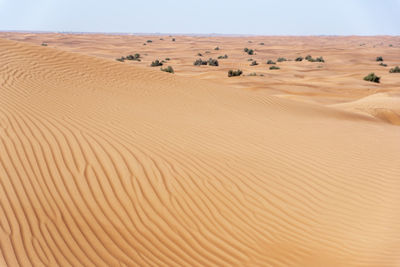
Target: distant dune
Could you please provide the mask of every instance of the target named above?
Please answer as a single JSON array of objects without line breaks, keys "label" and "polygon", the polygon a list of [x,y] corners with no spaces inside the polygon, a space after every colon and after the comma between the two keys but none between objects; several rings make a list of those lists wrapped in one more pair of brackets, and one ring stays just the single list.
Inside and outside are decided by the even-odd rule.
[{"label": "distant dune", "polygon": [[[197,58],[189,41],[174,48],[160,45],[157,52],[139,51],[147,55],[144,61],[136,63],[114,61],[117,57],[138,51],[143,42],[129,49],[109,39],[109,45],[99,49],[62,35],[50,38],[2,33],[3,37],[25,41],[0,40],[0,266],[400,266],[400,137],[398,100],[399,78],[382,72],[387,81],[379,86],[361,80],[368,69],[384,68],[373,62],[366,67],[360,62],[343,63],[340,56],[329,58],[329,50],[308,50],[306,42],[300,44],[303,56],[309,53],[327,58],[326,72],[305,61],[301,68],[293,62],[284,63],[280,73],[269,73],[264,60],[278,54],[292,58],[300,51],[288,55],[291,47],[266,46],[259,49],[255,58],[264,64],[253,68],[266,73],[265,80],[260,77],[227,78],[227,70],[242,65],[246,74],[253,70],[239,54],[243,46],[255,46],[258,39],[247,45],[247,39],[236,45],[238,54],[217,69],[196,67],[191,62]],[[177,74],[173,75],[148,66],[149,61],[169,55]],[[209,41],[207,45],[213,56],[226,52],[212,50],[220,43]],[[356,68],[366,68],[353,72],[339,68],[351,63]],[[391,115],[374,112],[384,106]],[[359,46],[359,39],[350,39],[349,45]],[[382,55],[369,51],[360,57]],[[395,65],[396,55],[388,62]],[[173,58],[181,52],[182,58]],[[50,45],[37,45],[45,41]]]}]

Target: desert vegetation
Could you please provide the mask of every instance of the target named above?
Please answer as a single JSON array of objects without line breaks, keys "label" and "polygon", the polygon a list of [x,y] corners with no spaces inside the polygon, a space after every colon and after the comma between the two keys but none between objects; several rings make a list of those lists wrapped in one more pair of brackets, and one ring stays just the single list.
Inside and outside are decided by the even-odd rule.
[{"label": "desert vegetation", "polygon": [[215,66],[219,66],[219,64],[218,60],[210,58],[210,59],[206,61],[201,59],[197,59],[193,64],[193,65],[198,66],[204,65]]},{"label": "desert vegetation", "polygon": [[379,65],[380,66],[387,67],[387,64],[381,62]]},{"label": "desert vegetation", "polygon": [[378,56],[376,59],[376,61],[380,62],[384,61],[382,56]]},{"label": "desert vegetation", "polygon": [[317,58],[313,58],[311,55],[307,55],[305,58],[305,60],[309,61],[310,62],[320,62],[324,63],[325,61],[322,56],[321,56]]},{"label": "desert vegetation", "polygon": [[299,62],[303,61],[303,57],[300,56],[296,58],[295,61]]},{"label": "desert vegetation", "polygon": [[253,55],[254,54],[254,50],[252,49],[244,48],[244,52],[248,54],[249,55]]},{"label": "desert vegetation", "polygon": [[124,60],[137,61],[141,61],[141,55],[137,53],[133,55],[132,54],[125,57],[118,58],[115,60],[122,62],[126,61]]},{"label": "desert vegetation", "polygon": [[376,73],[371,73],[364,77],[364,80],[367,81],[371,82],[380,83],[380,77],[376,75],[374,74]]},{"label": "desert vegetation", "polygon": [[392,73],[400,73],[400,67],[398,66],[395,67],[390,69],[389,72]]},{"label": "desert vegetation", "polygon": [[150,66],[152,67],[161,66],[163,65],[163,62],[162,62],[157,59],[158,60],[153,61]]},{"label": "desert vegetation", "polygon": [[212,59],[211,57],[208,61],[208,65],[211,66],[219,66],[219,63],[217,59]]},{"label": "desert vegetation", "polygon": [[277,62],[282,62],[287,61],[287,59],[283,57],[279,57],[277,60]]},{"label": "desert vegetation", "polygon": [[281,68],[277,66],[272,66],[268,69],[273,70],[278,70]]},{"label": "desert vegetation", "polygon": [[228,55],[226,54],[223,56],[219,56],[218,59],[227,59],[228,57]]},{"label": "desert vegetation", "polygon": [[169,66],[165,68],[160,68],[161,71],[171,73],[173,74],[174,72],[173,68],[170,66]]},{"label": "desert vegetation", "polygon": [[267,63],[268,65],[272,65],[276,64],[274,61],[270,60],[268,60]]},{"label": "desert vegetation", "polygon": [[243,71],[241,70],[229,70],[228,73],[228,77],[241,76],[243,73]]},{"label": "desert vegetation", "polygon": [[251,62],[250,66],[254,66],[259,65],[257,62],[257,60],[256,62],[255,60]]}]

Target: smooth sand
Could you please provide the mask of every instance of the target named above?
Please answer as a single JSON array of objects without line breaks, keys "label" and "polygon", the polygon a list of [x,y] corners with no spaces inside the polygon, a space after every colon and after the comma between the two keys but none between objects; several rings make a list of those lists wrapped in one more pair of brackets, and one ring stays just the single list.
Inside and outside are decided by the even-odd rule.
[{"label": "smooth sand", "polygon": [[[0,266],[334,266],[400,266],[400,113],[399,106],[400,74],[388,74],[388,68],[400,63],[400,37],[314,37],[294,38],[284,37],[208,38],[176,36],[176,43],[168,37],[0,33],[0,52]],[[279,71],[270,71],[264,61],[282,56],[292,59],[305,55],[324,56],[326,63],[284,62]],[[229,59],[221,60],[218,68],[193,66],[197,52],[210,50],[210,57],[227,54]],[[170,57],[177,74],[173,75],[148,66],[152,59]],[[227,70],[241,67],[247,75],[251,72],[264,73],[264,77],[227,77]],[[115,58],[136,52],[144,54],[143,62],[116,62]],[[256,48],[258,66],[250,68],[243,47]],[[373,71],[382,77],[382,84],[367,83],[361,78]],[[382,55],[389,67],[380,67],[374,58]],[[154,43],[142,46],[150,38]],[[48,43],[48,47],[40,46],[43,41]]]}]

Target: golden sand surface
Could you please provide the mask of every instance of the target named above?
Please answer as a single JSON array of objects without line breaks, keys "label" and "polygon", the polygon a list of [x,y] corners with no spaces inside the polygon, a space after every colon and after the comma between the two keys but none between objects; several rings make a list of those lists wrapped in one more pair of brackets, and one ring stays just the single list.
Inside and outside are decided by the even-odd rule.
[{"label": "golden sand surface", "polygon": [[[130,35],[9,33],[2,32],[0,36],[0,266],[400,266],[400,74],[389,73],[389,69],[400,64],[400,37],[245,37],[137,36]],[[193,66],[200,52],[205,60],[228,54],[228,59],[219,59],[219,66]],[[174,68],[175,74],[162,72],[158,67],[149,67],[152,60],[170,58],[166,63]],[[280,56],[290,60],[278,64],[281,70],[270,70],[266,60],[276,60]],[[114,59],[139,52],[143,60],[119,62]],[[293,61],[297,56],[324,57],[325,62]],[[373,71],[382,78],[379,84],[364,81],[363,77]],[[242,69],[245,76],[228,78],[229,69]],[[248,55],[242,50],[246,47],[255,50],[255,55]],[[387,67],[379,66],[377,56],[382,56]],[[249,57],[260,64],[250,67]]]}]

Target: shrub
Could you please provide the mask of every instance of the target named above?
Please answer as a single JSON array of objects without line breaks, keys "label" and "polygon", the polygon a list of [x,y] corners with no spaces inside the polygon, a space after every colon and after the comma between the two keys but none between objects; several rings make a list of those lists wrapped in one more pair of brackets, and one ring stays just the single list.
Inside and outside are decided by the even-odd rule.
[{"label": "shrub", "polygon": [[174,71],[172,67],[170,66],[166,67],[168,68],[160,68],[160,70],[166,72],[170,73],[174,73]]},{"label": "shrub", "polygon": [[161,38],[159,40],[163,41],[165,39]]},{"label": "shrub", "polygon": [[254,66],[258,65],[257,61],[252,61],[250,65],[250,66]]},{"label": "shrub", "polygon": [[393,47],[392,43],[391,45],[390,43],[389,47]]},{"label": "shrub", "polygon": [[391,71],[388,72],[393,73],[400,73],[400,67],[398,66],[395,67],[389,70]]},{"label": "shrub", "polygon": [[303,60],[303,57],[299,56],[301,57],[298,57],[294,60],[300,62]]},{"label": "shrub", "polygon": [[217,51],[221,49],[219,47],[215,47],[214,50],[218,50]]},{"label": "shrub", "polygon": [[175,42],[177,40],[174,38],[172,38],[172,41]]},{"label": "shrub", "polygon": [[163,65],[162,61],[161,63],[158,59],[156,60],[151,63],[151,67],[162,66]]},{"label": "shrub", "polygon": [[254,59],[250,58],[246,61],[254,61],[252,60]]},{"label": "shrub", "polygon": [[228,57],[228,55],[226,54],[223,56],[219,56],[218,59],[227,59]]},{"label": "shrub", "polygon": [[140,54],[137,53],[133,55],[129,55],[124,59],[129,60],[140,61],[140,56],[141,58]]},{"label": "shrub", "polygon": [[48,46],[48,44],[44,42],[40,45],[44,46]]},{"label": "shrub", "polygon": [[371,73],[365,77],[364,78],[365,81],[375,82],[376,83],[380,83],[380,77],[377,76],[373,73]]},{"label": "shrub", "polygon": [[268,69],[273,70],[277,70],[281,68],[277,66],[276,66],[272,66]]},{"label": "shrub", "polygon": [[287,59],[282,57],[281,57],[277,59],[277,62],[282,62],[287,61]]},{"label": "shrub", "polygon": [[170,61],[172,59],[168,58],[165,58],[166,61]]},{"label": "shrub", "polygon": [[152,40],[147,40],[147,43],[152,43]]},{"label": "shrub", "polygon": [[376,61],[383,61],[383,57],[381,56],[380,56],[376,58]]},{"label": "shrub", "polygon": [[245,52],[249,55],[253,55],[254,54],[254,50],[252,49],[245,48],[244,51]]},{"label": "shrub", "polygon": [[264,45],[266,44],[262,42],[258,45]]},{"label": "shrub", "polygon": [[219,64],[218,60],[210,58],[208,61],[208,65],[211,66],[219,66]]},{"label": "shrub", "polygon": [[269,61],[268,59],[267,64],[271,65],[276,64],[274,61],[270,60]]},{"label": "shrub", "polygon": [[381,62],[379,65],[384,67],[388,67],[386,66],[388,65]]},{"label": "shrub", "polygon": [[208,51],[205,51],[205,54],[210,54],[212,52]]},{"label": "shrub", "polygon": [[200,53],[199,53],[196,55],[201,57],[204,56]]},{"label": "shrub", "polygon": [[228,73],[228,77],[241,76],[243,72],[241,71],[243,70],[229,70]]},{"label": "shrub", "polygon": [[325,62],[325,61],[322,56],[315,59],[311,57],[313,56],[308,55],[305,59],[309,61],[310,62]]},{"label": "shrub", "polygon": [[197,59],[193,64],[196,66],[207,65],[207,61],[203,61],[202,59]]},{"label": "shrub", "polygon": [[257,76],[257,73],[253,72],[254,73],[251,73],[247,76]]},{"label": "shrub", "polygon": [[120,62],[124,62],[125,58],[123,57],[119,58],[116,58],[116,60]]}]

